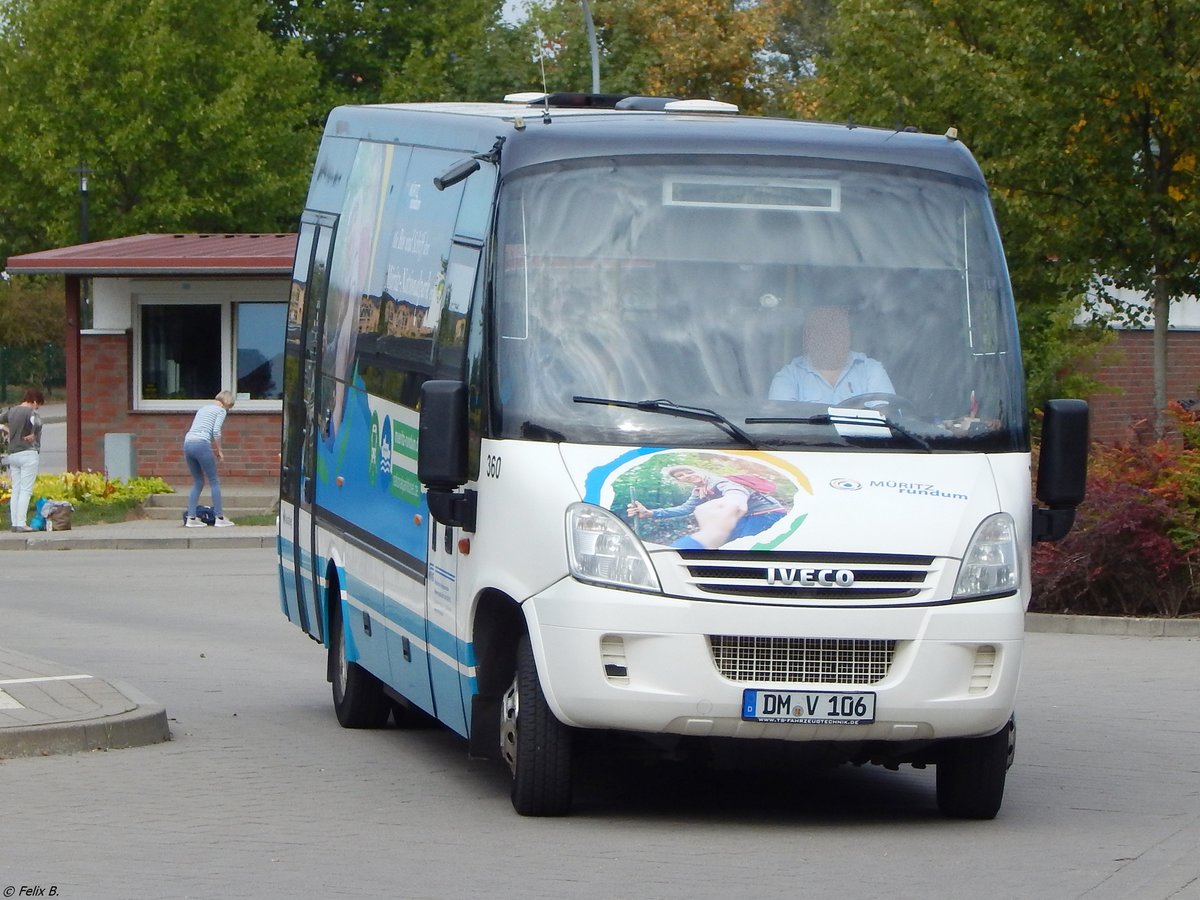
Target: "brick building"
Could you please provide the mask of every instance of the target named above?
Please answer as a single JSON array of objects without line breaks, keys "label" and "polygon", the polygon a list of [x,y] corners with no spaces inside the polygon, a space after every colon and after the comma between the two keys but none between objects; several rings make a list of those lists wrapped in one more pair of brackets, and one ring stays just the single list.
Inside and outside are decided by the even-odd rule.
[{"label": "brick building", "polygon": [[[1126,309],[1142,310],[1140,326],[1126,325],[1114,326],[1116,341],[1103,350],[1104,364],[1090,373],[1110,389],[1088,398],[1091,411],[1091,436],[1093,440],[1108,444],[1129,442],[1132,438],[1152,434],[1155,419],[1153,345],[1153,307],[1142,293],[1127,289],[1112,290],[1114,298]],[[1187,297],[1171,304],[1167,345],[1167,401],[1180,401],[1200,398],[1200,298]]]},{"label": "brick building", "polygon": [[234,392],[237,402],[225,425],[222,478],[265,483],[278,478],[283,348],[290,277],[296,242],[295,234],[172,234],[134,236],[9,257],[6,269],[13,274],[65,275],[67,391],[67,468],[72,471],[107,469],[112,448],[132,448],[134,474],[175,482],[190,480],[181,452],[181,440],[196,410],[223,388]]},{"label": "brick building", "polygon": [[[1105,352],[1114,360],[1094,373],[1097,380],[1115,390],[1097,394],[1089,398],[1092,439],[1103,443],[1125,443],[1140,434],[1148,434],[1152,431],[1155,417],[1153,394],[1153,329],[1123,330],[1117,331],[1117,340]],[[1192,330],[1172,330],[1168,336],[1168,400],[1183,400],[1200,398],[1200,332]]]}]

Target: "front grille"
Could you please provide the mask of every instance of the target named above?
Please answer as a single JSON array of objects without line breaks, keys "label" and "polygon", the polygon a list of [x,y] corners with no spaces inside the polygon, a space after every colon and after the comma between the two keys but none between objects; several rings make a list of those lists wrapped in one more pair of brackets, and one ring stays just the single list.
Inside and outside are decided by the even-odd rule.
[{"label": "front grille", "polygon": [[709,635],[709,643],[715,664],[723,676],[736,682],[764,682],[774,685],[795,684],[872,684],[881,680],[888,674],[896,646],[895,640],[794,638]]},{"label": "front grille", "polygon": [[888,554],[680,550],[678,556],[684,583],[703,594],[716,595],[727,600],[745,598],[746,602],[802,603],[808,601],[851,604],[916,599],[929,587],[935,558],[927,556]]}]

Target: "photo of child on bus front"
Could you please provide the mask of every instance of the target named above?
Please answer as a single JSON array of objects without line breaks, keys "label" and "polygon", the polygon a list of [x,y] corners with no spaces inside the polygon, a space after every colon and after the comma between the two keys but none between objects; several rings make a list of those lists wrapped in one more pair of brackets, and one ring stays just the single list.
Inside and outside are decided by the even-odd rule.
[{"label": "photo of child on bus front", "polygon": [[[789,514],[796,487],[778,473],[736,457],[722,454],[660,454],[618,478],[615,484],[619,507],[623,497],[625,517],[642,539],[683,549],[716,549],[735,540],[765,532]],[[673,462],[663,457],[675,459],[686,456],[687,462]]]}]

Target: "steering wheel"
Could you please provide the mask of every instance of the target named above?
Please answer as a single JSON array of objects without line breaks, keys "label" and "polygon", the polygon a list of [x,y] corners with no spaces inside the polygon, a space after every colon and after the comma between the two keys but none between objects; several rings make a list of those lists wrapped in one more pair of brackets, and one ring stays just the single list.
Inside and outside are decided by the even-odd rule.
[{"label": "steering wheel", "polygon": [[910,400],[897,394],[886,392],[867,392],[850,397],[833,405],[859,409],[874,409],[879,406],[884,406],[901,411],[912,411],[916,405]]}]

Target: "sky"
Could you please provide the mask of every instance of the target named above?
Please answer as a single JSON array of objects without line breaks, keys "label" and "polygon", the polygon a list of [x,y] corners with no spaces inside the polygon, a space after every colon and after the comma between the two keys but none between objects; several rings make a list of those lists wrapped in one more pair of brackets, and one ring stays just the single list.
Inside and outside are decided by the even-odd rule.
[{"label": "sky", "polygon": [[520,21],[523,17],[524,11],[527,5],[527,0],[506,0],[502,14],[503,21],[512,24]]}]

